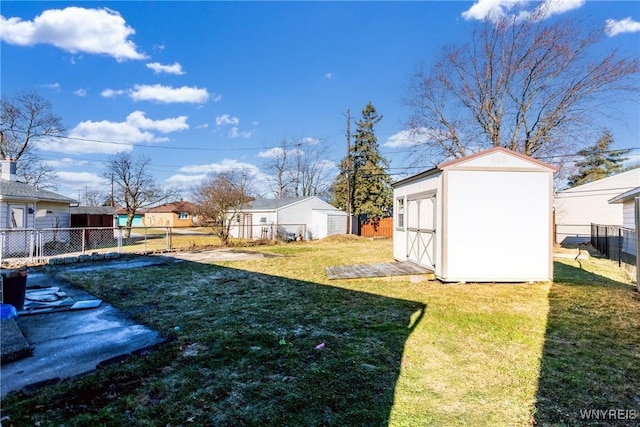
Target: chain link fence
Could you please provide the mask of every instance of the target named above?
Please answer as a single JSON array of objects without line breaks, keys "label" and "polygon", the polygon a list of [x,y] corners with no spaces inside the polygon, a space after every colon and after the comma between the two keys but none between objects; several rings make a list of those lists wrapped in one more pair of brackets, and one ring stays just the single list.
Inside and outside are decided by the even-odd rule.
[{"label": "chain link fence", "polygon": [[[14,229],[0,229],[0,267],[44,263],[53,258],[112,252],[123,253],[145,253],[162,252],[216,246],[220,246],[220,238],[209,228],[173,227],[134,227],[130,228],[120,227],[84,227],[78,228]],[[232,236],[240,241],[265,240],[274,240],[289,241],[309,239],[306,226],[299,224],[287,224],[266,227],[262,224],[245,226],[244,233],[236,226],[232,228]]]},{"label": "chain link fence", "polygon": [[637,253],[636,246],[636,231],[632,229],[615,226],[611,226],[596,224],[591,224],[591,243],[598,251],[609,259],[617,261],[620,266],[624,263],[634,267],[636,264]]}]

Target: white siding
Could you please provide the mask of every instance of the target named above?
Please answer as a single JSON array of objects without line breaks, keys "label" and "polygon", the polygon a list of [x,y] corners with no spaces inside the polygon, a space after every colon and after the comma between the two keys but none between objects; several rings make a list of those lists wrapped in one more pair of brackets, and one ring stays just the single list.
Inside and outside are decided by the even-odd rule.
[{"label": "white siding", "polygon": [[623,206],[623,227],[632,229],[636,229],[635,218],[635,214],[634,199],[624,201]]},{"label": "white siding", "polygon": [[620,203],[611,204],[607,201],[618,195],[637,187],[640,183],[640,167],[632,170],[556,193],[554,203],[557,233],[556,239],[559,244],[567,237],[573,237],[575,241],[589,240],[591,223],[606,225],[623,226],[623,207]]},{"label": "white siding", "polygon": [[[436,277],[446,282],[457,281],[475,282],[548,281],[553,275],[551,227],[553,167],[501,148],[495,148],[469,157],[442,164],[435,169],[394,184],[394,210],[398,208],[398,199],[405,200],[405,218],[403,226],[398,226],[398,214],[394,211],[394,233],[393,243],[394,259],[426,264],[419,250],[417,257],[408,253],[409,248],[415,252],[416,236],[423,237],[422,246],[429,249],[426,239],[432,237],[429,231],[435,228],[434,270]],[[427,200],[435,201],[435,227],[432,220],[433,210]],[[423,210],[431,218],[422,218]],[[421,216],[411,219],[411,214]],[[408,229],[411,224],[413,232]]]},{"label": "white siding", "polygon": [[445,178],[447,182],[446,231],[445,267],[443,273],[449,281],[544,281],[550,277],[549,265],[550,255],[550,174],[542,172],[492,171],[448,171]]},{"label": "white siding", "polygon": [[[432,191],[436,191],[436,197],[440,197],[439,192],[442,179],[442,173],[438,171],[423,179],[407,183],[407,184],[395,187],[393,191],[394,201],[394,220],[393,243],[393,255],[395,260],[403,262],[407,260],[407,217],[409,207],[407,203],[407,196],[420,193],[424,193]],[[395,210],[397,207],[397,200],[400,198],[404,199],[405,213],[405,217],[403,227],[398,227],[397,220],[397,213]],[[439,227],[436,223],[436,239],[441,240]],[[440,211],[437,213],[438,223],[441,216]],[[435,268],[438,269],[438,263]]]}]

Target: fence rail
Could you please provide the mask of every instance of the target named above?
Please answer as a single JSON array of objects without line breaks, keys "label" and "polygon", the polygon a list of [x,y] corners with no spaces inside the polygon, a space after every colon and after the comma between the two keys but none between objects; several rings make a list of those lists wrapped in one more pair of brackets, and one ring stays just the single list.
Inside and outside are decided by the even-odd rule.
[{"label": "fence rail", "polygon": [[636,247],[636,231],[632,229],[615,226],[611,226],[596,224],[591,224],[591,243],[598,251],[609,259],[617,261],[620,266],[623,263],[634,266],[638,255]]},{"label": "fence rail", "polygon": [[[18,229],[0,229],[0,267],[19,264],[35,264],[45,262],[52,258],[110,252],[127,253],[145,253],[176,250],[198,247],[220,245],[220,238],[210,229],[183,227],[83,227],[79,228]],[[297,236],[304,237],[306,229],[297,224],[282,224],[275,233],[260,233],[259,235],[243,236],[250,239],[263,238],[287,240],[295,240]]]}]

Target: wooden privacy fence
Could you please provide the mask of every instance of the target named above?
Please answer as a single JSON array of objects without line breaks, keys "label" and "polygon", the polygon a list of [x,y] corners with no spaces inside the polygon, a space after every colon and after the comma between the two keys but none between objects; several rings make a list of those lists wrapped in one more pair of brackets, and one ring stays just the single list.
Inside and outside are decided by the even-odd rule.
[{"label": "wooden privacy fence", "polygon": [[368,221],[361,223],[360,230],[360,235],[364,237],[380,237],[393,238],[393,217],[387,217],[383,218],[376,222]]}]

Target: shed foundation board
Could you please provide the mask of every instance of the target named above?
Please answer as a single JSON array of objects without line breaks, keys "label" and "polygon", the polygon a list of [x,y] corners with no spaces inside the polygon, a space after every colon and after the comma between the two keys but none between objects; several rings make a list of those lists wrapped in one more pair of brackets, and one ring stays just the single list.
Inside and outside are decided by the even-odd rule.
[{"label": "shed foundation board", "polygon": [[359,278],[382,277],[387,277],[420,274],[431,274],[432,271],[412,263],[406,262],[387,262],[389,263],[365,264],[342,266],[326,267],[325,269],[328,279],[346,279]]}]

